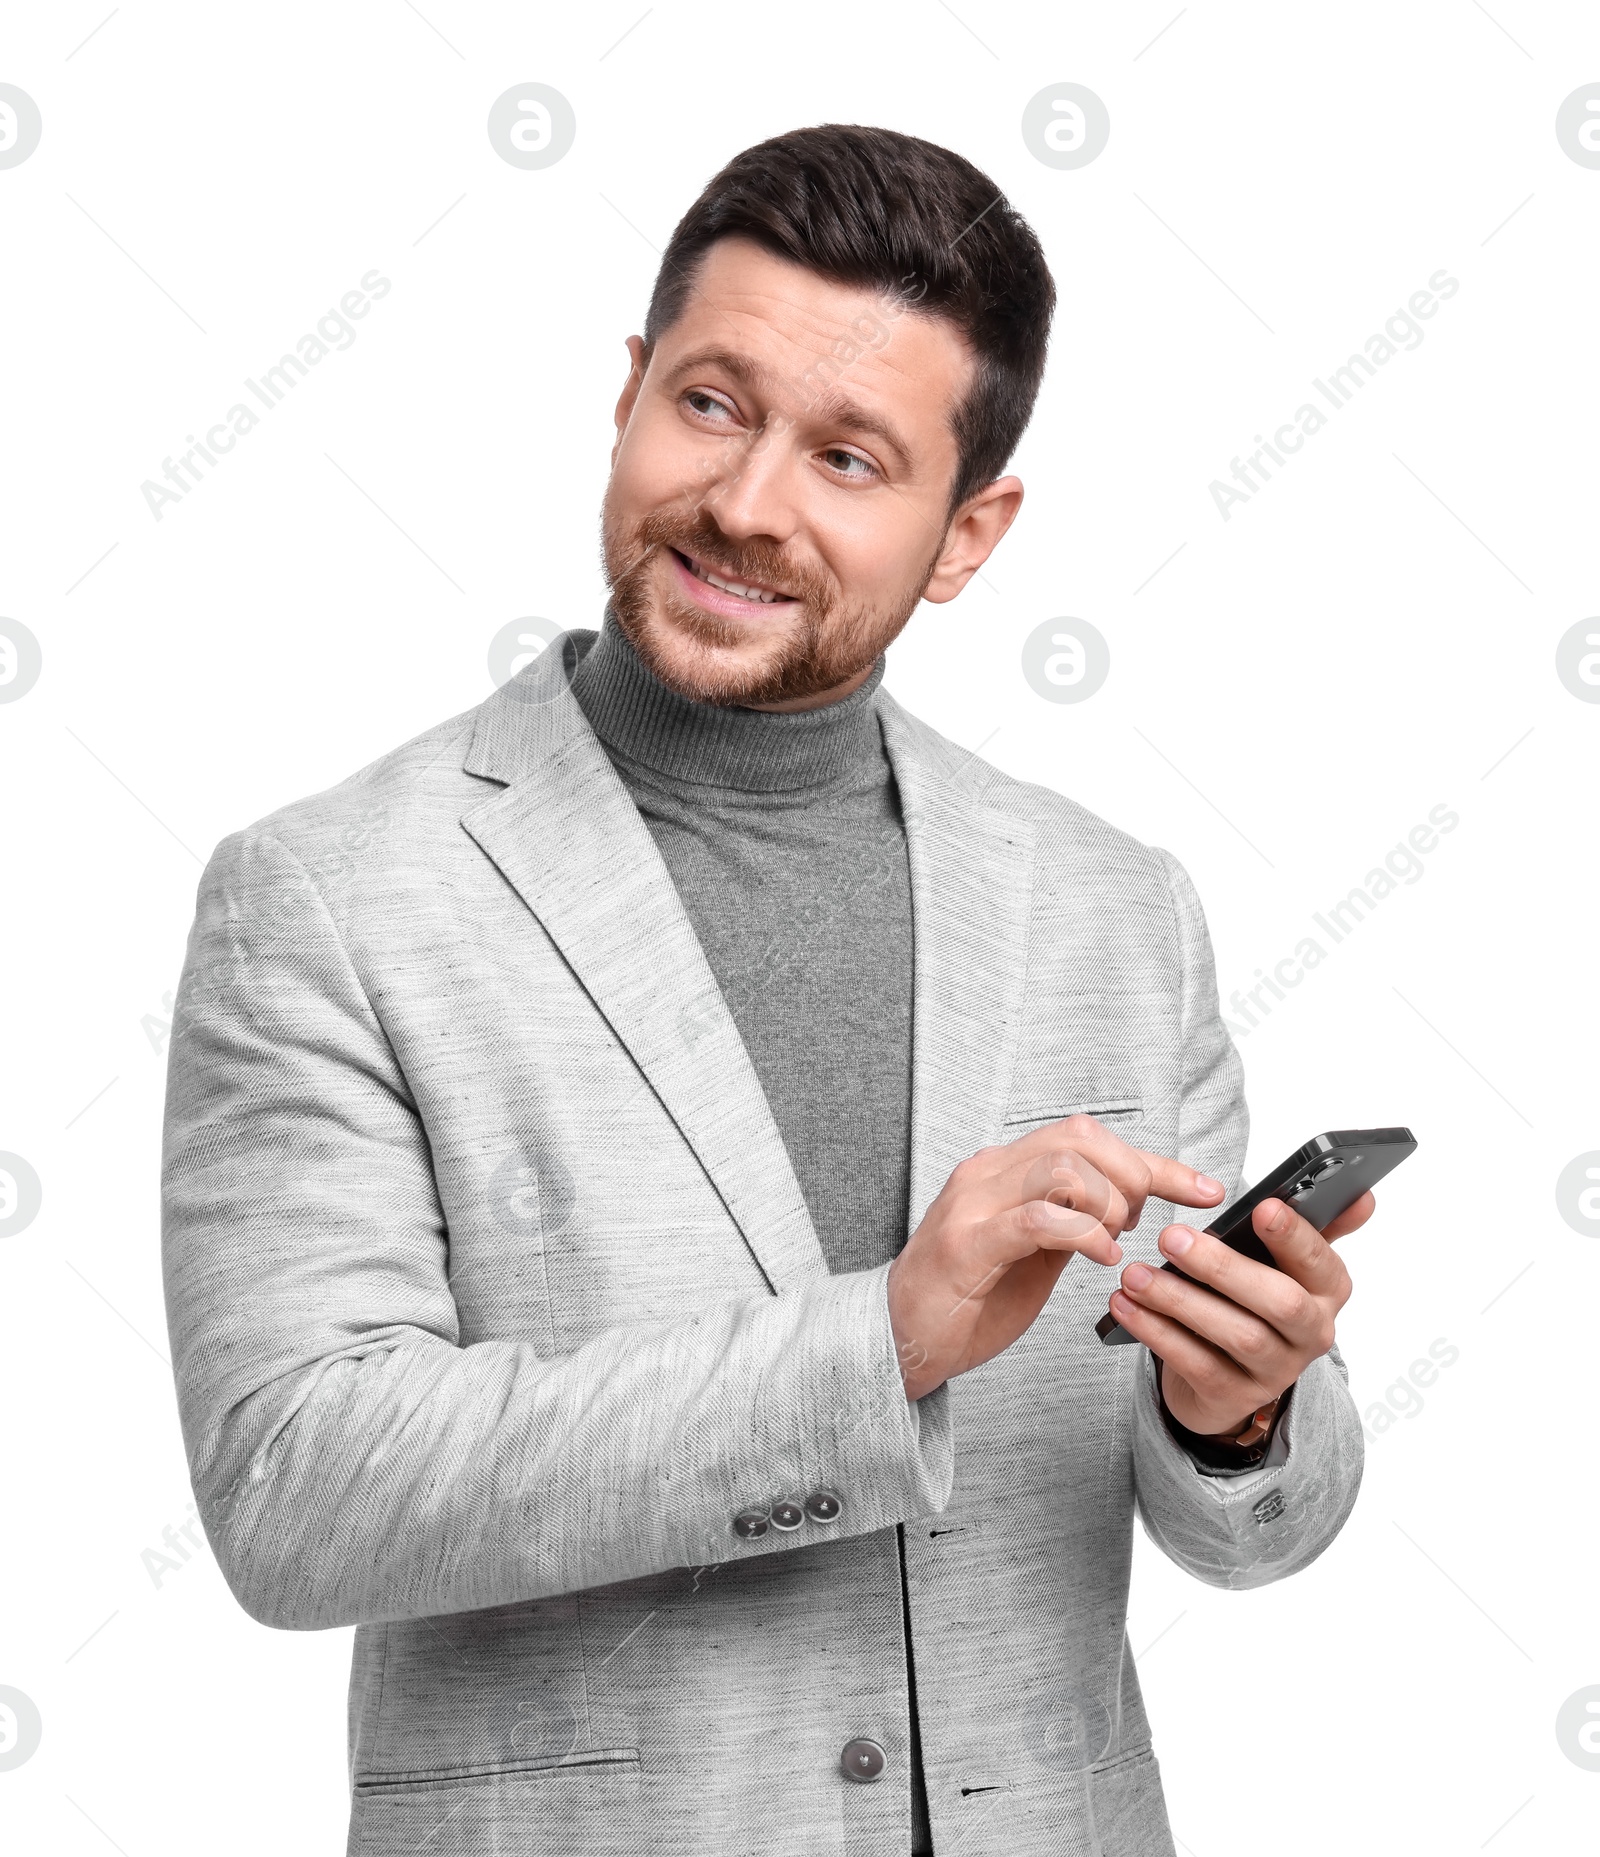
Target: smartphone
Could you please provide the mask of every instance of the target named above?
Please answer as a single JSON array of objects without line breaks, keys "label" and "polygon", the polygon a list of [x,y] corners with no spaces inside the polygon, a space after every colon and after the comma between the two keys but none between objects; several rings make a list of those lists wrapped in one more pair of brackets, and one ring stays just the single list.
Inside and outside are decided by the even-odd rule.
[{"label": "smartphone", "polygon": [[[1255,1207],[1267,1198],[1280,1198],[1320,1231],[1411,1154],[1418,1144],[1407,1127],[1332,1131],[1315,1136],[1220,1213],[1204,1230],[1248,1258],[1276,1268],[1276,1261],[1254,1231],[1250,1218]],[[1095,1325],[1102,1343],[1117,1346],[1135,1341],[1109,1311]],[[1170,1260],[1161,1268],[1184,1276]]]}]

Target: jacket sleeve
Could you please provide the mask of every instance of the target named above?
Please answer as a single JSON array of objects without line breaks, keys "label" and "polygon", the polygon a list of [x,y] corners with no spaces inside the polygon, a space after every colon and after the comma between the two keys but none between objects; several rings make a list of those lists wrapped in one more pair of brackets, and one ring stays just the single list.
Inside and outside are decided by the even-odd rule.
[{"label": "jacket sleeve", "polygon": [[[210,1542],[233,1593],[252,1618],[283,1628],[330,1627],[499,1606],[685,1566],[716,1564],[875,1529],[945,1506],[954,1474],[947,1392],[907,1403],[886,1307],[887,1268],[819,1279],[797,1293],[740,1298],[603,1332],[569,1355],[549,1357],[522,1340],[461,1341],[445,1229],[424,1130],[408,1085],[316,884],[286,845],[260,826],[222,841],[206,867],[177,998],[168,1070],[162,1186],[164,1274],[179,1410],[194,1488]],[[825,1488],[840,1498],[838,1519],[743,1539],[731,1527],[736,1513]]]},{"label": "jacket sleeve", "polygon": [[[1295,1384],[1268,1460],[1269,1467],[1242,1475],[1209,1475],[1172,1436],[1161,1415],[1152,1355],[1140,1348],[1134,1402],[1134,1470],[1137,1505],[1146,1531],[1171,1559],[1201,1580],[1220,1587],[1247,1588],[1268,1584],[1308,1565],[1332,1542],[1353,1507],[1364,1467],[1363,1433],[1338,1347],[1312,1364]],[[1248,1131],[1242,1063],[1220,1014],[1213,955],[1201,905],[1187,873],[1170,852],[1161,851],[1173,898],[1182,969],[1181,1004],[1183,1091],[1178,1120],[1178,1159],[1225,1182],[1228,1203],[1238,1195]],[[1173,1217],[1193,1216],[1163,1207]]]}]

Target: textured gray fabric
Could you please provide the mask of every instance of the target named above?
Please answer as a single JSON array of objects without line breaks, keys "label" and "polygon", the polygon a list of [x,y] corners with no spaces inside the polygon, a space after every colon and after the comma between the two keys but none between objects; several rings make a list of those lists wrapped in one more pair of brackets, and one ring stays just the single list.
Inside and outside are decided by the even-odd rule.
[{"label": "textured gray fabric", "polygon": [[838,705],[793,715],[721,709],[682,698],[659,684],[609,617],[571,679],[572,690],[649,827],[748,1052],[791,1159],[830,1271],[851,1272],[888,1262],[908,1238],[913,946],[909,869],[898,800],[874,701],[883,663],[860,690]]},{"label": "textured gray fabric", "polygon": [[[848,699],[813,711],[775,714],[695,703],[664,687],[645,665],[610,613],[571,677],[571,690],[625,784],[660,851],[753,1064],[796,1174],[830,1272],[857,1272],[890,1261],[908,1239],[913,949],[909,867],[898,799],[875,705],[884,660]],[[908,1665],[912,1759],[912,1857],[934,1857],[919,1747],[914,1668]]]},{"label": "textured gray fabric", "polygon": [[[203,872],[170,1044],[163,1172],[163,1255],[178,1404],[198,1507],[225,1579],[251,1617],[292,1630],[356,1624],[350,1700],[351,1852],[370,1857],[786,1850],[878,1857],[909,1842],[908,1692],[894,1565],[903,1521],[934,1841],[967,1857],[1170,1857],[1173,1849],[1125,1625],[1134,1512],[1172,1560],[1215,1587],[1255,1588],[1304,1568],[1335,1539],[1360,1484],[1362,1429],[1336,1352],[1301,1377],[1271,1482],[1203,1477],[1163,1426],[1144,1349],[1103,1349],[1092,1332],[1111,1274],[1075,1258],[1030,1331],[994,1361],[908,1406],[886,1309],[886,1267],[832,1276],[744,1046],[648,831],[567,688],[568,654],[553,646],[492,696],[350,777],[221,841]],[[1010,780],[913,719],[880,689],[876,700],[904,811],[916,928],[911,1221],[968,1153],[1079,1109],[1238,1188],[1247,1127],[1240,1061],[1221,1020],[1202,910],[1183,868],[1057,794]],[[754,1504],[835,1490],[838,1519],[744,1538],[732,1520]],[[887,1752],[877,1784],[844,1781],[839,1750],[864,1735]],[[1149,1261],[1171,1206],[1152,1201],[1124,1250]]]}]

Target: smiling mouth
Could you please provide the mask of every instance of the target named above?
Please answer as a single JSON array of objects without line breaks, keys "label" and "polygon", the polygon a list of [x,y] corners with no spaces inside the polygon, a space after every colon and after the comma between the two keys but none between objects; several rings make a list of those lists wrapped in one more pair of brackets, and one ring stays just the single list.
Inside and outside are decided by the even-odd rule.
[{"label": "smiling mouth", "polygon": [[691,575],[723,593],[753,604],[796,603],[797,596],[760,582],[736,580],[720,573],[704,561],[673,548],[672,553]]}]

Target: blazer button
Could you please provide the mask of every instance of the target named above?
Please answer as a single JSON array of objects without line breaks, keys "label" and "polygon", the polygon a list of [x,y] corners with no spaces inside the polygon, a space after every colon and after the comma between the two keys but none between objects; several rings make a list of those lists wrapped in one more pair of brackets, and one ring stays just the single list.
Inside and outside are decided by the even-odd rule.
[{"label": "blazer button", "polygon": [[781,1530],[787,1531],[799,1528],[805,1520],[805,1511],[798,1501],[788,1498],[782,1498],[771,1504],[770,1517],[773,1526]]},{"label": "blazer button", "polygon": [[828,1523],[837,1520],[842,1512],[842,1499],[833,1490],[823,1489],[811,1493],[805,1500],[805,1511],[813,1521]]},{"label": "blazer button", "polygon": [[747,1539],[760,1537],[766,1533],[769,1525],[768,1511],[760,1509],[747,1509],[734,1516],[732,1525],[733,1531],[738,1537]]},{"label": "blazer button", "polygon": [[887,1761],[882,1746],[871,1739],[857,1738],[846,1743],[841,1753],[840,1768],[845,1778],[858,1783],[868,1783],[878,1780],[883,1774]]}]

